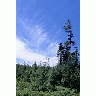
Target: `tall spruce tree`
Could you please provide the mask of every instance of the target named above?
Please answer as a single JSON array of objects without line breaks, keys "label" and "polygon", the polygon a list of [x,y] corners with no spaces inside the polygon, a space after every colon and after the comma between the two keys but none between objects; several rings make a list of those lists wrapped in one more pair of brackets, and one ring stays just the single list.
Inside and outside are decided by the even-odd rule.
[{"label": "tall spruce tree", "polygon": [[67,42],[66,40],[63,47],[62,43],[59,44],[59,50],[57,51],[57,55],[59,58],[60,65],[61,65],[63,60],[63,62],[66,61],[66,62],[70,59],[71,55],[71,50],[73,45],[74,47],[75,43],[76,42],[72,41],[72,37],[74,37],[72,32],[72,28],[70,19],[69,18],[67,22],[66,22],[64,27],[61,27],[65,30],[64,31],[68,33],[68,38]]},{"label": "tall spruce tree", "polygon": [[64,27],[61,27],[65,30],[64,31],[68,33],[68,36],[67,47],[70,51],[71,53],[71,45],[73,45],[74,47],[75,43],[76,42],[72,41],[72,37],[74,37],[72,31],[72,27],[70,19],[69,18],[67,22],[66,22]]},{"label": "tall spruce tree", "polygon": [[74,37],[72,32],[72,28],[70,19],[69,18],[67,22],[66,22],[64,27],[61,28],[63,28],[65,32],[69,33],[68,34],[67,37],[68,35],[68,39],[69,40],[65,41],[64,46],[64,50],[63,61],[67,61],[65,62],[69,61],[69,60],[71,57],[71,50],[73,45],[74,47],[75,43],[72,39]]},{"label": "tall spruce tree", "polygon": [[79,61],[78,58],[78,50],[76,46],[76,50],[73,52],[72,53],[72,48],[75,44],[75,42],[71,39],[74,37],[72,31],[71,21],[68,19],[68,21],[66,22],[64,27],[61,27],[65,30],[64,31],[68,33],[68,40],[64,42],[64,46],[61,42],[59,45],[59,50],[57,51],[57,55],[59,58],[59,62],[56,69],[58,74],[56,74],[57,79],[59,82],[60,85],[62,83],[63,86],[73,88],[78,88],[73,84],[77,84],[74,82],[79,82],[79,79],[78,80],[75,78],[79,78],[79,71],[78,67],[77,66]]}]

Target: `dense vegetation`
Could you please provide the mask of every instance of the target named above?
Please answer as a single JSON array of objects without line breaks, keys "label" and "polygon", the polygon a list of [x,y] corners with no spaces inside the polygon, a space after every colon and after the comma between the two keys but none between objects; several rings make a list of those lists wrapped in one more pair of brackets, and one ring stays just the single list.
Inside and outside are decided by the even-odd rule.
[{"label": "dense vegetation", "polygon": [[59,48],[57,52],[57,57],[58,55],[59,60],[58,64],[56,66],[50,67],[48,64],[48,62],[44,62],[38,66],[37,66],[36,62],[31,66],[24,64],[25,65],[16,64],[16,96],[80,96],[80,68],[79,55],[77,47],[75,47],[75,51],[73,52],[71,52],[72,47],[75,46],[75,42],[73,41],[72,40],[73,35],[72,31],[72,27],[70,23],[70,20],[68,20],[65,24],[67,25],[61,28],[65,29],[63,30],[68,33],[68,41],[65,42],[64,45],[61,43],[59,44]]}]

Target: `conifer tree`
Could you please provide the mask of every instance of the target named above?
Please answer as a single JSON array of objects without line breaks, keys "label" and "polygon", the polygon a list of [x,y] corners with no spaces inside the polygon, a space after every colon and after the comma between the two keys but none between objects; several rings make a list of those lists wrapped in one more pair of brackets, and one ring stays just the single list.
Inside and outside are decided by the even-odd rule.
[{"label": "conifer tree", "polygon": [[64,27],[61,27],[65,30],[64,31],[68,33],[68,38],[67,42],[66,40],[63,47],[62,43],[59,44],[59,50],[57,51],[57,55],[59,58],[60,66],[62,61],[64,62],[65,60],[66,62],[69,61],[69,60],[71,56],[71,50],[73,45],[74,47],[75,43],[76,42],[72,41],[72,37],[74,37],[72,32],[72,28],[70,19],[69,18],[67,22],[66,22]]},{"label": "conifer tree", "polygon": [[70,57],[71,59],[71,55],[72,51],[71,53],[72,46],[76,45],[75,44],[74,40],[73,42],[72,39],[74,37],[72,32],[72,28],[70,19],[69,18],[67,22],[66,22],[64,27],[61,27],[65,30],[64,31],[68,33],[67,37],[68,35],[68,39],[69,40],[65,41],[64,46],[64,54],[63,61],[67,61],[65,62],[69,61]]},{"label": "conifer tree", "polygon": [[71,53],[71,45],[73,45],[74,47],[75,43],[76,42],[72,41],[72,37],[74,37],[72,32],[72,28],[70,19],[69,18],[67,22],[66,22],[64,27],[61,27],[65,30],[64,31],[68,33],[68,38],[67,45],[68,51],[69,49]]}]

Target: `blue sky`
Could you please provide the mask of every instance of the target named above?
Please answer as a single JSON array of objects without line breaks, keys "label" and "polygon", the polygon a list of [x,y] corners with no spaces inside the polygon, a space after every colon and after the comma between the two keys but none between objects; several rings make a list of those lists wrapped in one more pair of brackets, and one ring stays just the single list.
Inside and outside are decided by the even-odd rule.
[{"label": "blue sky", "polygon": [[56,65],[57,61],[58,63],[58,58],[56,57],[56,53],[58,49],[58,45],[60,42],[64,43],[67,39],[67,35],[63,30],[62,28],[67,20],[70,19],[73,27],[73,32],[74,36],[73,40],[76,41],[76,45],[80,51],[80,1],[78,0],[16,0],[16,63],[23,63],[24,61],[31,65],[35,60],[39,64],[40,61],[46,61],[48,58],[49,56],[50,60],[50,66]]}]

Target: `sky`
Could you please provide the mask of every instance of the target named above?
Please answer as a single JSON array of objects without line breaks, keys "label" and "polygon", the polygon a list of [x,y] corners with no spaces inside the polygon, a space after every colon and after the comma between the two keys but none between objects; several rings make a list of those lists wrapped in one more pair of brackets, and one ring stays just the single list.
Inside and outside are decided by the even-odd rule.
[{"label": "sky", "polygon": [[50,66],[54,66],[58,63],[58,59],[56,54],[58,49],[58,46],[60,42],[65,43],[63,42],[67,41],[67,35],[62,28],[65,24],[65,23],[69,18],[73,27],[72,26],[72,31],[74,35],[73,41],[76,41],[76,45],[80,52],[80,1],[78,0],[16,0],[16,63],[18,63],[23,64],[24,62],[27,64],[31,65],[36,61],[38,65],[39,65],[41,61],[43,62],[48,61],[48,57],[49,59],[49,64]]}]

